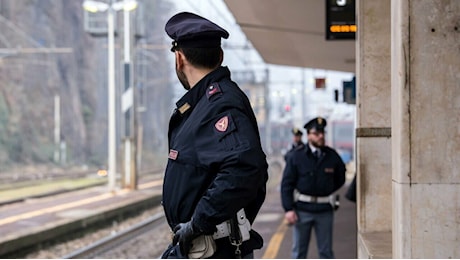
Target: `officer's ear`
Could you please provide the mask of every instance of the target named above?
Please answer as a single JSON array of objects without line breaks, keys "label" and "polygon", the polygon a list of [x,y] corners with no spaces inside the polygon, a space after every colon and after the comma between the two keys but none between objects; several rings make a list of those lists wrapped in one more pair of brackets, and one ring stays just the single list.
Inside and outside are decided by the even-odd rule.
[{"label": "officer's ear", "polygon": [[221,47],[220,54],[220,58],[219,67],[223,62],[224,57],[224,53]]},{"label": "officer's ear", "polygon": [[181,70],[182,70],[183,67],[185,62],[185,56],[181,51],[177,50],[175,52],[176,68],[176,69]]}]

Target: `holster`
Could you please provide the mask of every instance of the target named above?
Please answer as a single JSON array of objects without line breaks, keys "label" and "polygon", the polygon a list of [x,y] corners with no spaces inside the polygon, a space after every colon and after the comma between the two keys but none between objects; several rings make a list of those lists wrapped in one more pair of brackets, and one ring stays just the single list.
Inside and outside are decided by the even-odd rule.
[{"label": "holster", "polygon": [[[192,246],[187,256],[192,259],[209,258],[217,251],[215,239],[222,239],[227,237],[232,245],[236,246],[235,255],[236,257],[240,257],[241,252],[239,248],[242,243],[250,239],[250,235],[251,225],[245,214],[244,209],[241,209],[230,219],[216,226],[222,228],[226,235],[222,237],[222,232],[217,235],[217,232],[212,235],[201,235],[192,241]],[[178,245],[172,245],[163,253],[162,258],[187,258],[181,255]]]},{"label": "holster", "polygon": [[192,247],[188,253],[188,257],[192,259],[197,259],[208,258],[212,256],[215,253],[216,249],[216,244],[212,236],[213,235],[201,235],[193,240],[192,243]]},{"label": "holster", "polygon": [[330,200],[329,202],[334,210],[337,210],[339,208],[340,204],[340,197],[337,193],[336,195],[330,195]]}]

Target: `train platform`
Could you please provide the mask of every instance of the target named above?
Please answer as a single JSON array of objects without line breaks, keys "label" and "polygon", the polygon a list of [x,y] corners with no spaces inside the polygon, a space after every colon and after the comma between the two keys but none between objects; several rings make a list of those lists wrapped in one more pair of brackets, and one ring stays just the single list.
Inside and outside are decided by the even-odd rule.
[{"label": "train platform", "polygon": [[86,176],[81,178],[49,180],[29,181],[14,183],[6,183],[0,185],[0,206],[3,205],[21,202],[28,199],[50,196],[57,194],[89,188],[90,187],[103,185],[107,182],[106,178],[90,176]]},{"label": "train platform", "polygon": [[66,233],[72,232],[110,218],[115,218],[139,209],[143,207],[149,207],[160,204],[162,179],[156,179],[140,184],[139,189],[134,191],[126,190],[118,190],[114,192],[109,192],[107,186],[97,186],[88,188],[78,187],[66,192],[60,192],[50,196],[40,196],[22,199],[17,198],[22,191],[15,193],[11,191],[1,191],[17,194],[13,196],[17,201],[0,206],[0,249],[1,256],[25,247],[31,246]]},{"label": "train platform", "polygon": [[[139,183],[139,189],[135,191],[121,190],[114,192],[109,192],[106,186],[97,186],[84,189],[80,188],[46,197],[30,198],[14,203],[0,205],[0,256],[27,246],[31,246],[56,236],[80,229],[87,228],[91,225],[143,207],[149,207],[160,204],[162,180],[160,176]],[[267,197],[254,224],[254,229],[258,231],[264,239],[264,248],[255,251],[255,258],[284,259],[291,258],[292,236],[292,228],[284,222],[284,213],[281,206],[279,188],[281,176],[279,170],[272,171],[267,188]],[[345,199],[344,195],[350,182],[349,176],[346,184],[338,191],[341,196],[341,207],[336,211],[334,223],[334,252],[336,258],[356,259],[356,205]],[[313,233],[308,258],[318,258],[314,236]]]},{"label": "train platform", "polygon": [[[264,247],[260,250],[255,251],[255,258],[274,259],[287,259],[291,258],[291,250],[293,243],[293,227],[287,225],[284,219],[284,211],[281,205],[281,198],[279,190],[279,184],[276,188],[272,187],[261,210],[254,223],[254,229],[258,231],[264,239]],[[333,247],[335,258],[342,259],[353,259],[357,258],[357,228],[356,207],[355,203],[349,201],[344,197],[350,182],[348,179],[347,183],[337,192],[340,196],[340,208],[335,212],[334,221]],[[315,259],[320,258],[317,252],[315,236],[313,231],[310,243],[307,257]]]}]

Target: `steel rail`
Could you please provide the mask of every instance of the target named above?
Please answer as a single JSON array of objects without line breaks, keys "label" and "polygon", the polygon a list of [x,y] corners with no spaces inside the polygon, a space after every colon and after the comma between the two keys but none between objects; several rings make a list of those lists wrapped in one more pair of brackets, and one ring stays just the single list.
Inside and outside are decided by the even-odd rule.
[{"label": "steel rail", "polygon": [[109,251],[122,244],[151,230],[156,228],[164,222],[164,213],[160,212],[149,218],[131,227],[116,234],[108,236],[92,244],[80,249],[73,252],[67,255],[62,257],[62,259],[90,259]]}]

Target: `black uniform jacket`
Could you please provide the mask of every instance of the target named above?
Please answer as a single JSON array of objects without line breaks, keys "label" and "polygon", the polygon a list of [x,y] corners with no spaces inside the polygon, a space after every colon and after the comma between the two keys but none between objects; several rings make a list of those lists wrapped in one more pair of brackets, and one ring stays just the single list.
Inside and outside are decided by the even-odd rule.
[{"label": "black uniform jacket", "polygon": [[244,208],[248,219],[253,222],[265,198],[266,192],[266,182],[268,178],[266,157],[261,147],[259,134],[256,120],[248,99],[236,84],[230,80],[230,71],[225,67],[219,67],[201,80],[176,103],[177,107],[170,120],[168,136],[169,140],[169,157],[164,178],[163,191],[163,206],[167,220],[171,228],[192,219],[195,225],[206,234],[211,234],[216,230],[215,226],[233,217],[239,209]]},{"label": "black uniform jacket", "polygon": [[294,202],[293,193],[295,189],[303,194],[313,196],[328,196],[340,188],[345,183],[345,165],[336,151],[331,148],[326,146],[321,149],[321,155],[318,160],[313,154],[308,144],[300,149],[294,150],[287,158],[286,164],[283,175],[281,190],[281,196],[283,208],[287,211],[295,209],[311,212],[317,212],[331,210],[333,209],[331,205],[327,203],[322,203]]},{"label": "black uniform jacket", "polygon": [[303,148],[305,144],[302,142],[298,142],[300,143],[296,143],[292,144],[292,146],[290,150],[288,150],[284,156],[285,161],[287,161],[287,158],[296,150],[302,149]]}]

